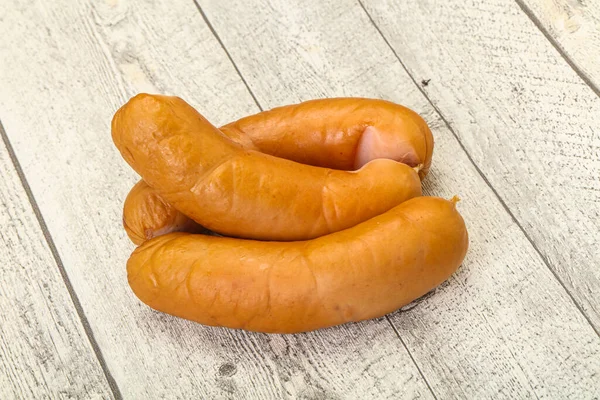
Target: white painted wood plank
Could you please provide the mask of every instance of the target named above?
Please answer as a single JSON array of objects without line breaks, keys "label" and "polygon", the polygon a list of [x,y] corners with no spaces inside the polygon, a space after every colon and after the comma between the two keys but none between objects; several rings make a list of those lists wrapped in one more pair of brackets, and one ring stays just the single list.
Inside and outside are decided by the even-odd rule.
[{"label": "white painted wood plank", "polygon": [[112,398],[112,393],[103,371],[89,341],[62,277],[50,251],[4,144],[0,138],[0,228],[0,399],[52,398]]},{"label": "white painted wood plank", "polygon": [[425,91],[448,121],[475,162],[508,206],[553,270],[600,333],[600,186],[600,98],[582,81],[517,5],[510,1],[433,1],[429,2],[374,0],[364,4],[413,76],[432,79]]},{"label": "white painted wood plank", "polygon": [[554,41],[569,59],[595,87],[600,92],[600,2],[596,1],[568,0],[517,0],[527,12],[532,14],[536,21]]},{"label": "white painted wood plank", "polygon": [[[589,324],[471,163],[455,138],[403,69],[358,4],[350,0],[274,1],[257,1],[250,4],[242,0],[218,2],[200,0],[199,2],[262,106],[266,108],[313,98],[337,96],[361,96],[380,97],[408,105],[423,115],[432,127],[436,141],[432,171],[426,182],[426,193],[449,197],[458,193],[463,199],[459,207],[469,227],[471,247],[464,264],[455,277],[431,296],[409,311],[397,313],[392,316],[400,334],[438,398],[593,398],[597,391],[600,372],[600,340]],[[458,92],[462,89],[450,81],[444,84]],[[411,31],[419,35],[418,26],[411,26]],[[402,12],[395,9],[391,19]]]},{"label": "white painted wood plank", "polygon": [[123,161],[111,141],[109,128],[113,113],[130,96],[142,90],[183,96],[218,125],[259,110],[191,1],[107,1],[36,1],[21,8],[16,0],[4,7],[5,21],[0,27],[0,114],[75,289],[112,374],[125,398],[273,398],[433,398],[406,350],[385,318],[301,335],[265,335],[210,328],[154,312],[137,300],[127,285],[125,263],[132,248],[121,225],[122,201],[137,178]]}]

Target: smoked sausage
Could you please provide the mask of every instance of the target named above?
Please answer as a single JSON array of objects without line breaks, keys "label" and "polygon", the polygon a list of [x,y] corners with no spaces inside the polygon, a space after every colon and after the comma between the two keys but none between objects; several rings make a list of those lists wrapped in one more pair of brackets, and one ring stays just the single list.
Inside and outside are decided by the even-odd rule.
[{"label": "smoked sausage", "polygon": [[[403,106],[384,100],[363,98],[332,98],[306,101],[301,103],[279,107],[242,118],[219,128],[222,133],[245,148],[310,165],[335,169],[350,170],[376,158],[388,158],[417,168],[420,178],[424,178],[430,167],[434,144],[431,132],[425,121],[415,112]],[[201,231],[202,227],[170,205],[141,180],[127,196],[123,211],[123,222],[129,238],[137,245],[156,236],[177,231]]]},{"label": "smoked sausage", "polygon": [[429,172],[433,151],[433,136],[425,121],[415,112],[403,106],[385,100],[362,98],[330,98],[305,101],[301,103],[279,107],[239,119],[220,128],[224,134],[248,147],[265,153],[305,164],[343,170],[353,170],[358,169],[374,159],[383,158],[394,160],[414,167],[421,165],[419,174],[422,179]]},{"label": "smoked sausage", "polygon": [[[376,159],[368,162],[357,171],[342,171],[305,165],[245,148],[227,137],[179,97],[141,94],[134,97],[115,114],[112,123],[112,139],[125,159],[166,202],[208,229],[231,236],[272,240],[299,240],[313,238],[350,227],[388,210],[401,202],[421,194],[420,180],[417,174],[410,166],[387,159]],[[361,139],[365,146],[380,149],[375,132]],[[366,160],[358,149],[357,159]]]},{"label": "smoked sausage", "polygon": [[407,201],[384,213],[348,229],[307,241],[291,242],[267,242],[184,233],[171,233],[147,241],[133,252],[127,264],[128,283],[138,298],[149,306],[160,311],[207,325],[274,333],[292,333],[308,331],[349,322],[379,317],[396,310],[428,292],[448,278],[461,264],[468,248],[468,236],[464,221],[456,209],[456,197],[450,201],[435,197],[418,197]]}]

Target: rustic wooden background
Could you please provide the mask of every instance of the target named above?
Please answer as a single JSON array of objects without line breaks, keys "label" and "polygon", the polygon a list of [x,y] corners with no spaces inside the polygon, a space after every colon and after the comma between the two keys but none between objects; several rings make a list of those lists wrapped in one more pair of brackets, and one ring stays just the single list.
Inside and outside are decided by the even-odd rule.
[{"label": "rustic wooden background", "polygon": [[[439,399],[599,399],[600,391],[600,1],[589,0],[57,0],[2,0],[0,13],[0,399],[56,398],[351,399],[414,398]],[[121,227],[122,200],[137,178],[110,142],[111,116],[128,98],[141,91],[180,95],[218,125],[261,110],[314,98],[338,96],[365,96],[392,100],[417,110],[431,125],[436,141],[432,171],[425,184],[426,193],[442,196],[461,195],[459,207],[469,227],[472,248],[459,272],[430,296],[384,318],[298,335],[268,335],[206,327],[154,312],[137,300],[126,283],[125,261],[133,248]]]}]

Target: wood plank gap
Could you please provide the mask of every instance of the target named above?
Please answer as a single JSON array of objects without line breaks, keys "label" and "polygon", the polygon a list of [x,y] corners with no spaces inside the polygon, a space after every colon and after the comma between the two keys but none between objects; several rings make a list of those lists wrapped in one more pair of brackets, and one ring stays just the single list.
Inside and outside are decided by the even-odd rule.
[{"label": "wood plank gap", "polygon": [[529,7],[521,0],[514,0],[517,4],[538,29],[557,51],[560,55],[576,73],[591,89],[600,98],[600,89],[595,85],[587,74],[579,68],[576,64],[566,53],[559,43],[554,39]]},{"label": "wood plank gap", "polygon": [[[487,185],[492,191],[503,207],[524,235],[546,266],[563,288],[575,306],[580,312],[592,328],[598,337],[600,337],[600,331],[594,325],[579,303],[575,299],[555,270],[551,267],[547,259],[543,254],[511,210],[503,199],[479,167],[474,161],[472,157],[465,147],[457,134],[439,108],[435,105],[431,99],[418,83],[413,76],[377,25],[364,5],[361,0],[357,0],[363,10],[372,24],[408,75],[419,91],[420,91],[440,117],[446,126],[453,135],[471,163]],[[600,96],[600,92],[596,93]]]},{"label": "wood plank gap", "polygon": [[95,355],[107,380],[113,395],[116,400],[122,400],[123,398],[116,382],[107,366],[104,358],[77,296],[69,279],[53,239],[48,229],[39,207],[19,162],[15,152],[10,142],[0,118],[0,135],[26,194],[47,243],[54,259],[78,316]]},{"label": "wood plank gap", "polygon": [[240,78],[260,111],[264,111],[264,110],[258,101],[255,95],[244,77],[227,49],[216,31],[206,15],[199,4],[197,0],[193,0],[196,7],[200,14],[201,14],[202,18],[217,41],[225,53]]},{"label": "wood plank gap", "polygon": [[400,334],[390,319],[389,315],[386,315],[385,317],[403,346],[407,352],[425,383],[432,395],[435,400],[438,399],[429,382],[425,376],[421,369],[417,363],[410,350],[402,338]]}]

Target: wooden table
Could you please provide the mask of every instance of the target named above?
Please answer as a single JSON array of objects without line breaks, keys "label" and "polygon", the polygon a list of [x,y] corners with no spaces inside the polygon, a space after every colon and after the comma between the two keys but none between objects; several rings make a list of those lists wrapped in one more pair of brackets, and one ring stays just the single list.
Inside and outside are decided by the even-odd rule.
[{"label": "wooden table", "polygon": [[[347,399],[415,398],[438,399],[599,399],[600,384],[600,2],[569,0],[222,0],[31,0],[3,0],[0,12],[0,290],[0,399],[58,398]],[[137,178],[110,142],[110,121],[117,108],[139,91],[181,95],[217,125],[272,107],[321,97],[362,96],[388,99],[415,109],[430,123],[436,142],[432,171],[425,183],[425,193],[447,197],[461,195],[459,208],[468,224],[471,248],[460,270],[432,295],[384,318],[297,335],[268,335],[206,327],[152,311],[133,295],[126,281],[125,262],[133,248],[121,227],[122,202]]]}]

